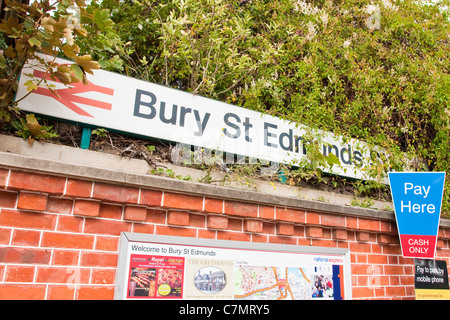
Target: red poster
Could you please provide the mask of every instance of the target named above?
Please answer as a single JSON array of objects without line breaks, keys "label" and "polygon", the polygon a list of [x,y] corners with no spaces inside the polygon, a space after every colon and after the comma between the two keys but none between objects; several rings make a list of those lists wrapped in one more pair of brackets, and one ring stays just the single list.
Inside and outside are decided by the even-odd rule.
[{"label": "red poster", "polygon": [[127,298],[152,298],[181,299],[182,294],[184,271],[184,257],[157,256],[149,255],[143,255],[131,254],[130,259],[130,271],[129,276]]}]

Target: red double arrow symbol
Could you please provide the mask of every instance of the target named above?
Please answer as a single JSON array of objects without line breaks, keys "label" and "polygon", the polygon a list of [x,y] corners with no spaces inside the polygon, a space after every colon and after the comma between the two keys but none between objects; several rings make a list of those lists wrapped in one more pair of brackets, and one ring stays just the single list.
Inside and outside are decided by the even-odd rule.
[{"label": "red double arrow symbol", "polygon": [[[112,96],[114,93],[114,89],[97,85],[90,82],[86,85],[81,82],[70,85],[72,87],[51,90],[47,88],[38,87],[38,88],[32,92],[38,94],[53,98],[81,116],[94,117],[74,103],[78,103],[106,110],[111,110],[113,104],[79,96],[76,94],[88,92],[97,92]],[[33,74],[35,77],[44,79],[50,81],[56,81],[50,77],[50,75],[38,70],[34,70]]]}]

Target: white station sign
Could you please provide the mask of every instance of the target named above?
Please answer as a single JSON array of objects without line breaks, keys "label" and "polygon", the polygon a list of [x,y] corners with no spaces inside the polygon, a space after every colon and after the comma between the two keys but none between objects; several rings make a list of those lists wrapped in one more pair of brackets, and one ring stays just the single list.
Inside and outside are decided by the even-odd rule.
[{"label": "white station sign", "polygon": [[[272,116],[215,100],[103,70],[95,70],[93,75],[87,74],[89,85],[78,83],[69,88],[51,78],[42,71],[25,66],[22,71],[16,100],[20,109],[26,111],[102,128],[209,149],[271,162],[295,165],[307,155],[307,144],[312,142],[305,137],[307,127]],[[323,131],[316,131],[315,136],[320,138],[319,149],[325,157],[332,153],[338,157],[341,164],[321,168],[325,172],[360,179],[370,179],[366,174],[366,170],[372,160],[368,145],[363,142],[351,139],[347,141]],[[55,85],[52,91],[42,84],[24,99],[18,100],[29,93],[24,83],[30,79],[30,74],[37,78],[45,78],[47,84]],[[72,63],[65,60],[57,59],[57,63]]]}]

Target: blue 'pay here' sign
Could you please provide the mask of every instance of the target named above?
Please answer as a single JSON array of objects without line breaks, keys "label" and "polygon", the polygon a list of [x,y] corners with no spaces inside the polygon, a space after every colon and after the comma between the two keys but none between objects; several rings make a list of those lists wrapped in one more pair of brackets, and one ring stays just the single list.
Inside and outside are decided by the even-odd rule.
[{"label": "blue 'pay here' sign", "polygon": [[389,174],[389,178],[394,205],[397,224],[399,232],[403,255],[404,257],[419,258],[434,258],[438,230],[440,217],[443,193],[445,177],[445,172],[394,172]]}]

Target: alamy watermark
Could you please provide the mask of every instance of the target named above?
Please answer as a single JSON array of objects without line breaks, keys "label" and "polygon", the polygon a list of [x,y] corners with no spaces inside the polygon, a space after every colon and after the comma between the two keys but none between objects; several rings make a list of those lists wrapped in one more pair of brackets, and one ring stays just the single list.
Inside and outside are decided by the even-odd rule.
[{"label": "alamy watermark", "polygon": [[205,148],[193,146],[187,144],[177,143],[171,150],[170,158],[173,163],[179,165],[200,165],[215,166],[225,171],[229,170],[228,166],[237,165],[244,165],[248,164],[253,165],[260,165],[260,172],[261,176],[265,176],[277,174],[279,170],[279,163],[270,161],[263,160],[251,157],[242,156],[218,150],[213,150]]},{"label": "alamy watermark", "polygon": [[69,16],[67,20],[67,27],[70,29],[81,29],[81,11],[79,7],[74,5],[72,5],[67,8],[67,12]]}]

